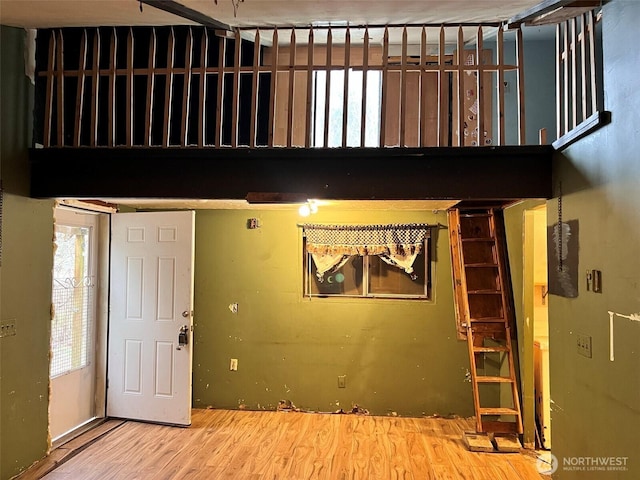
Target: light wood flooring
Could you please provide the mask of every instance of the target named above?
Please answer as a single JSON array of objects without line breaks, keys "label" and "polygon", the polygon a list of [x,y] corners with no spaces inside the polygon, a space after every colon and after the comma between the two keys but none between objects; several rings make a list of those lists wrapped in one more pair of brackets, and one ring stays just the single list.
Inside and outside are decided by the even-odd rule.
[{"label": "light wood flooring", "polygon": [[238,480],[277,479],[290,480],[325,479],[416,479],[536,480],[548,478],[537,474],[534,453],[473,453],[466,449],[462,440],[462,432],[473,430],[473,422],[465,419],[414,418],[262,411],[194,410],[192,427],[186,428],[170,427],[129,421],[108,433],[45,476],[46,480],[136,479],[140,480],[183,479],[231,479]]}]

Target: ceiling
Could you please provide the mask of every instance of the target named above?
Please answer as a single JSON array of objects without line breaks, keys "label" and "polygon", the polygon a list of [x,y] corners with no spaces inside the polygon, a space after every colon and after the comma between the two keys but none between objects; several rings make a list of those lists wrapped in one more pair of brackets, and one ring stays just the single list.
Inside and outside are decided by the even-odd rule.
[{"label": "ceiling", "polygon": [[[192,0],[179,0],[183,5],[228,25],[240,27],[263,26],[301,26],[313,24],[359,25],[410,24],[428,24],[503,21],[538,4],[540,0],[311,0],[216,0]],[[0,0],[0,23],[11,26],[31,28],[78,26],[145,25],[172,25],[193,23],[145,4],[140,12],[139,0]],[[239,6],[234,16],[234,1]]]}]

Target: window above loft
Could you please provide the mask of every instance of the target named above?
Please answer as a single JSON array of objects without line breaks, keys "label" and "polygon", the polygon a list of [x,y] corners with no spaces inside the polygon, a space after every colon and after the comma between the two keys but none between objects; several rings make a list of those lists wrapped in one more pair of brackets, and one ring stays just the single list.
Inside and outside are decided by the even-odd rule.
[{"label": "window above loft", "polygon": [[[312,146],[317,147],[337,147],[342,146],[343,128],[346,127],[346,147],[379,147],[380,131],[381,93],[382,71],[366,71],[350,69],[348,70],[316,71],[314,77],[313,134]],[[349,80],[347,89],[345,87],[345,72],[348,72]],[[366,83],[363,83],[363,75],[366,75]],[[346,107],[347,113],[345,122],[344,113]],[[328,119],[325,125],[325,117],[328,113]],[[345,92],[348,97],[345,102]],[[365,114],[361,115],[364,107]],[[366,91],[362,88],[366,84]],[[327,72],[330,78],[328,83]]]}]

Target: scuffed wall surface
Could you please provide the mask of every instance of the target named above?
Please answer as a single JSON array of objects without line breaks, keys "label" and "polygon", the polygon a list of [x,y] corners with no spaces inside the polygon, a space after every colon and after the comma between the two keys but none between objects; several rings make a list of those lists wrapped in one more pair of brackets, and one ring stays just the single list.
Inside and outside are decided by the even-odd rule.
[{"label": "scuffed wall surface", "polygon": [[0,479],[5,480],[17,474],[45,455],[48,448],[48,406],[49,332],[50,320],[53,217],[53,202],[28,199],[29,180],[27,150],[30,140],[33,90],[24,72],[23,47],[25,34],[24,30],[1,26],[0,31],[1,88],[0,99],[0,139],[1,177],[5,192],[3,210],[3,256],[0,271],[0,316],[3,322],[10,321],[16,325],[16,335],[0,338]]},{"label": "scuffed wall surface", "polygon": [[[640,459],[637,454],[640,441],[640,323],[617,317],[614,324],[615,361],[610,361],[609,310],[627,315],[640,312],[640,187],[640,162],[638,158],[640,126],[637,113],[640,108],[638,66],[640,62],[638,19],[640,15],[640,2],[626,0],[614,0],[603,7],[603,42],[605,109],[612,112],[612,122],[564,151],[556,160],[554,184],[556,191],[562,181],[563,199],[562,203],[563,221],[578,220],[580,224],[578,297],[573,299],[549,295],[550,352],[553,452],[559,460],[559,467],[553,479],[623,479],[640,478]],[[575,459],[601,457],[626,458],[625,470],[603,470],[591,473],[565,466],[565,462],[580,461]],[[602,270],[602,293],[587,292],[585,273],[589,269]],[[592,359],[577,354],[577,334],[592,336]],[[548,203],[548,224],[557,223],[557,198]]]},{"label": "scuffed wall surface", "polygon": [[[473,415],[471,384],[464,379],[469,366],[465,343],[456,340],[452,292],[448,230],[440,229],[432,240],[436,260],[433,279],[434,300],[429,302],[385,299],[303,298],[302,246],[301,231],[296,225],[301,219],[295,211],[198,211],[196,217],[196,245],[194,381],[194,404],[200,407],[275,409],[280,400],[288,400],[300,408],[316,411],[350,410],[355,403],[375,414],[424,415]],[[315,223],[446,223],[446,213],[416,212],[349,212],[323,213],[322,209],[311,221]],[[254,230],[246,229],[249,217],[259,217],[261,228]],[[230,358],[238,358],[238,371],[229,371]],[[339,375],[346,375],[346,388],[338,388]],[[234,314],[228,306],[238,303],[238,311]]]}]

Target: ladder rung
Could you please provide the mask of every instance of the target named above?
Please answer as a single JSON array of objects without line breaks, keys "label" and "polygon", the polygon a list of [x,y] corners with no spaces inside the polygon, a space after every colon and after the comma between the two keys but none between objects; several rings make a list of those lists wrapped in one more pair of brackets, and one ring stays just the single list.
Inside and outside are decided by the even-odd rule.
[{"label": "ladder rung", "polygon": [[469,320],[473,323],[484,323],[482,322],[491,323],[496,323],[503,322],[506,320],[502,317],[480,317],[478,318],[472,318]]},{"label": "ladder rung", "polygon": [[481,407],[479,410],[480,415],[518,415],[519,413],[518,411],[512,408],[496,407]]},{"label": "ladder rung", "polygon": [[469,290],[468,289],[467,294],[485,295],[492,294],[500,294],[503,292],[500,290],[491,290],[485,289],[483,290]]},{"label": "ladder rung", "polygon": [[490,237],[479,237],[477,238],[461,238],[462,242],[493,242],[495,241],[494,238]]},{"label": "ladder rung", "polygon": [[482,383],[512,383],[514,380],[509,377],[493,376],[476,376],[476,378],[477,382]]},{"label": "ladder rung", "polygon": [[503,346],[497,346],[493,347],[473,347],[473,351],[476,353],[480,353],[499,352],[508,352],[509,350],[507,347]]},{"label": "ladder rung", "polygon": [[467,268],[498,268],[498,264],[494,263],[470,263],[463,265]]}]

